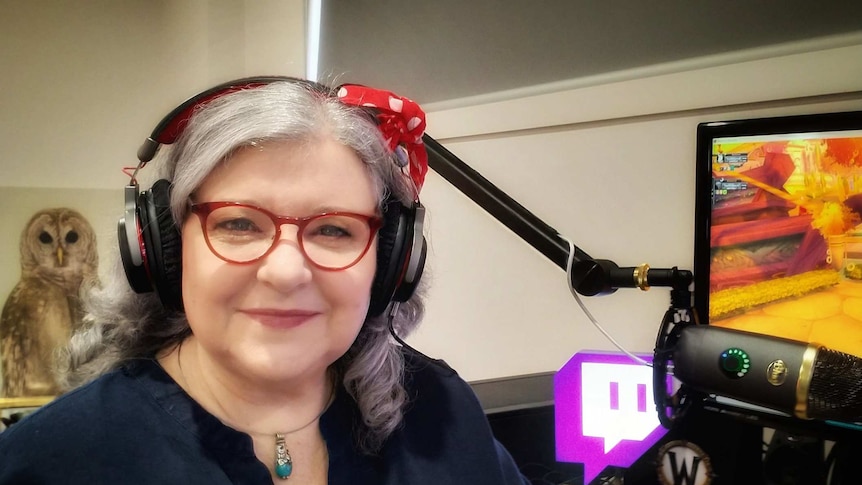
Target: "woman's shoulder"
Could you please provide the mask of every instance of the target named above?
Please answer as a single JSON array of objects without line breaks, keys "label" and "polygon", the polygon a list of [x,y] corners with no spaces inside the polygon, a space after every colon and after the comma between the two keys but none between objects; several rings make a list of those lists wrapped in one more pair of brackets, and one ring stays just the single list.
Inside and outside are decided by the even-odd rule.
[{"label": "woman's shoulder", "polygon": [[259,463],[244,458],[253,455],[251,440],[245,435],[226,427],[196,404],[152,358],[132,361],[53,401],[0,434],[0,484],[37,483],[57,483],[80,484],[221,483],[224,479],[223,464],[244,475],[260,473]]},{"label": "woman's shoulder", "polygon": [[405,364],[404,386],[408,394],[408,403],[404,417],[408,420],[417,416],[432,417],[427,421],[432,422],[442,420],[473,421],[483,427],[487,424],[483,409],[471,386],[451,367],[443,360],[431,358],[411,348],[406,347],[402,350]]},{"label": "woman's shoulder", "polygon": [[0,434],[0,484],[17,483],[141,483],[131,478],[123,482],[109,479],[111,473],[136,473],[142,473],[140,463],[151,463],[155,460],[129,460],[130,456],[142,453],[140,443],[153,442],[168,425],[156,419],[163,414],[146,386],[148,375],[158,376],[158,365],[151,361],[140,361],[109,372],[57,398],[11,426]]},{"label": "woman's shoulder", "polygon": [[409,395],[402,426],[394,433],[385,453],[387,458],[409,470],[410,480],[401,481],[407,483],[431,483],[427,477],[436,477],[433,483],[490,483],[525,484],[510,456],[495,439],[481,404],[471,386],[452,368],[442,360],[431,358],[413,349],[405,347],[403,351],[405,366],[405,389]]},{"label": "woman's shoulder", "polygon": [[405,385],[408,390],[419,388],[432,388],[436,387],[460,394],[474,395],[468,383],[462,379],[456,370],[451,367],[443,360],[430,357],[410,347],[402,347],[402,354],[404,359],[405,379]]},{"label": "woman's shoulder", "polygon": [[135,378],[129,374],[127,369],[122,368],[110,371],[87,383],[54,399],[11,426],[0,434],[0,455],[7,446],[19,449],[24,446],[30,449],[44,449],[68,439],[77,442],[101,428],[108,422],[114,420],[119,415],[126,415],[122,408],[134,407],[140,400],[140,396],[136,394],[136,387],[130,383]]}]

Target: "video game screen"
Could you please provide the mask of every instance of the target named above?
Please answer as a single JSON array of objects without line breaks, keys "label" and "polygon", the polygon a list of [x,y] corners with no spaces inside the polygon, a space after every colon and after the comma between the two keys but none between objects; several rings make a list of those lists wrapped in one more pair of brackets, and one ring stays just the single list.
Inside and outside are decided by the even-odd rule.
[{"label": "video game screen", "polygon": [[862,357],[862,112],[853,112],[700,125],[698,137],[699,150],[698,195],[701,207],[697,211],[695,306],[709,324],[814,343]]}]

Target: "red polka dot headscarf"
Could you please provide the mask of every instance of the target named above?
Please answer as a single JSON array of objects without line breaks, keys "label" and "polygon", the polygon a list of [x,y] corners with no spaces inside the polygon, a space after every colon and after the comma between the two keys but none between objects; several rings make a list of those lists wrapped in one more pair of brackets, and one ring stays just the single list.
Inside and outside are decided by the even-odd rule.
[{"label": "red polka dot headscarf", "polygon": [[399,96],[391,92],[358,85],[347,84],[339,87],[337,97],[345,104],[376,108],[379,127],[390,149],[396,155],[402,168],[409,165],[409,175],[413,182],[417,196],[422,187],[428,170],[428,161],[423,138],[426,125],[425,114],[419,105],[408,98]]}]

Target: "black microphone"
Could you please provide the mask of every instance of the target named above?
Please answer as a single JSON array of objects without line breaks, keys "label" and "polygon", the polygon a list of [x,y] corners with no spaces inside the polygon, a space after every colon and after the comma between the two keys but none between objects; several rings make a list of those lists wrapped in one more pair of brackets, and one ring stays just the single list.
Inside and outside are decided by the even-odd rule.
[{"label": "black microphone", "polygon": [[678,287],[687,287],[691,280],[691,273],[677,268],[665,269],[650,268],[646,263],[635,267],[620,267],[612,261],[599,259],[585,259],[572,263],[571,282],[573,288],[580,294],[586,296],[605,295],[613,293],[619,288],[638,288],[642,290],[648,290],[651,286]]},{"label": "black microphone", "polygon": [[700,391],[754,404],[791,414],[803,419],[816,419],[849,422],[862,422],[862,358],[814,344],[707,325],[683,325],[677,327],[676,340],[671,349],[675,376],[684,384]]}]

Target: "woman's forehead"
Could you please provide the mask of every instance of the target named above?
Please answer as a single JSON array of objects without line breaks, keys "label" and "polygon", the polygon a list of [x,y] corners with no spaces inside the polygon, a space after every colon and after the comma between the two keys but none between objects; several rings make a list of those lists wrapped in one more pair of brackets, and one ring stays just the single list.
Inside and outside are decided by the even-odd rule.
[{"label": "woman's forehead", "polygon": [[288,141],[262,144],[242,148],[214,169],[205,179],[196,192],[196,201],[229,200],[264,203],[270,205],[302,208],[332,206],[364,211],[376,209],[379,197],[377,188],[366,165],[351,148],[328,138],[301,143]]}]

